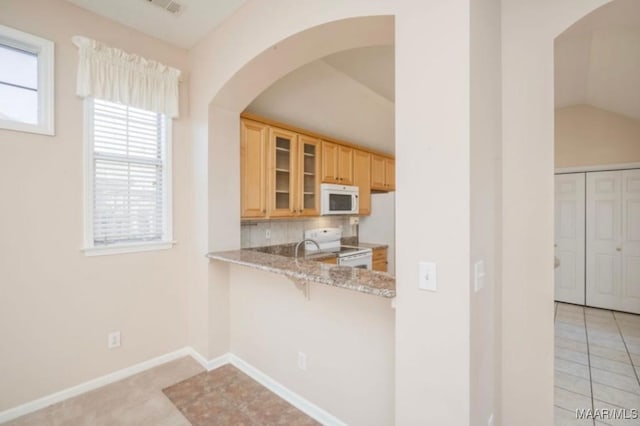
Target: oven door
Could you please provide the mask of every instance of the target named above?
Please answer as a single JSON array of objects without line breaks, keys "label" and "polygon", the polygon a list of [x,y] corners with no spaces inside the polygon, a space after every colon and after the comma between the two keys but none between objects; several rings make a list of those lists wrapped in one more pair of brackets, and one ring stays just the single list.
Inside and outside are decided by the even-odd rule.
[{"label": "oven door", "polygon": [[363,269],[371,270],[372,266],[372,252],[364,253],[342,256],[338,256],[338,264],[342,266],[346,266]]}]

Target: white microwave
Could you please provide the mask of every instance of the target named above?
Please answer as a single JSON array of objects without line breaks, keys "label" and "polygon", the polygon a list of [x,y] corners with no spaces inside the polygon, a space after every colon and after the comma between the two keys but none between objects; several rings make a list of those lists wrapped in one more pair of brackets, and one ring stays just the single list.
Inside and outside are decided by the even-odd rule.
[{"label": "white microwave", "polygon": [[351,186],[332,184],[321,184],[320,188],[321,196],[321,215],[354,215],[359,213],[359,188],[356,186]]}]

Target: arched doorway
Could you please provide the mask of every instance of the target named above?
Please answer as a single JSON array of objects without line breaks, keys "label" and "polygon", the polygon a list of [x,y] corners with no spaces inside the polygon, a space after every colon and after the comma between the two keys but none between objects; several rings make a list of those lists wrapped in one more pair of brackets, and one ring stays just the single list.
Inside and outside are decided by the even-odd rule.
[{"label": "arched doorway", "polygon": [[[568,27],[608,1],[546,1],[533,3],[521,0],[502,1],[502,78],[503,82],[502,129],[503,143],[502,204],[502,321],[502,424],[553,424],[553,387],[553,271],[550,266],[553,259],[553,101],[553,40]],[[536,408],[532,409],[529,404],[536,400]]]}]

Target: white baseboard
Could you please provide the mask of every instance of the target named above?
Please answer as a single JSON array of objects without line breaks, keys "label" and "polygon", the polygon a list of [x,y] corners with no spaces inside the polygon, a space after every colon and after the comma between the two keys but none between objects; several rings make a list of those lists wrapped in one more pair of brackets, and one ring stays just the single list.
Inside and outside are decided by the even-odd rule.
[{"label": "white baseboard", "polygon": [[264,373],[233,354],[229,353],[228,356],[231,364],[289,403],[325,426],[346,426],[346,424],[331,414],[292,391],[276,381]]},{"label": "white baseboard", "polygon": [[212,360],[208,360],[193,348],[189,347],[188,350],[190,355],[204,368],[208,371],[211,371],[229,363],[230,353],[224,354]]},{"label": "white baseboard", "polygon": [[33,412],[59,402],[96,389],[111,383],[121,380],[149,369],[185,356],[192,355],[193,348],[186,347],[170,353],[151,359],[83,383],[26,403],[10,409],[0,412],[0,423],[7,422],[16,418]]},{"label": "white baseboard", "polygon": [[4,411],[0,412],[0,424],[4,423],[54,404],[126,378],[149,369],[185,356],[191,356],[208,371],[213,370],[227,364],[231,364],[292,405],[322,424],[329,426],[347,426],[344,422],[279,383],[267,375],[235,355],[228,353],[211,360],[207,360],[192,347],[187,347],[137,364],[63,390]]}]

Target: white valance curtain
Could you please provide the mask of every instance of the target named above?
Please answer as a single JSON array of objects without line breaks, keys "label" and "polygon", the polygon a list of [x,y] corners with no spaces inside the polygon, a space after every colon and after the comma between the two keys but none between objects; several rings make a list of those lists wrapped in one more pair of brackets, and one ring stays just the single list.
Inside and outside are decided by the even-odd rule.
[{"label": "white valance curtain", "polygon": [[82,97],[93,97],[163,114],[171,118],[179,117],[179,79],[181,71],[152,60],[149,60],[85,37],[75,36],[72,40],[79,49],[79,61],[77,79],[77,94]]}]

